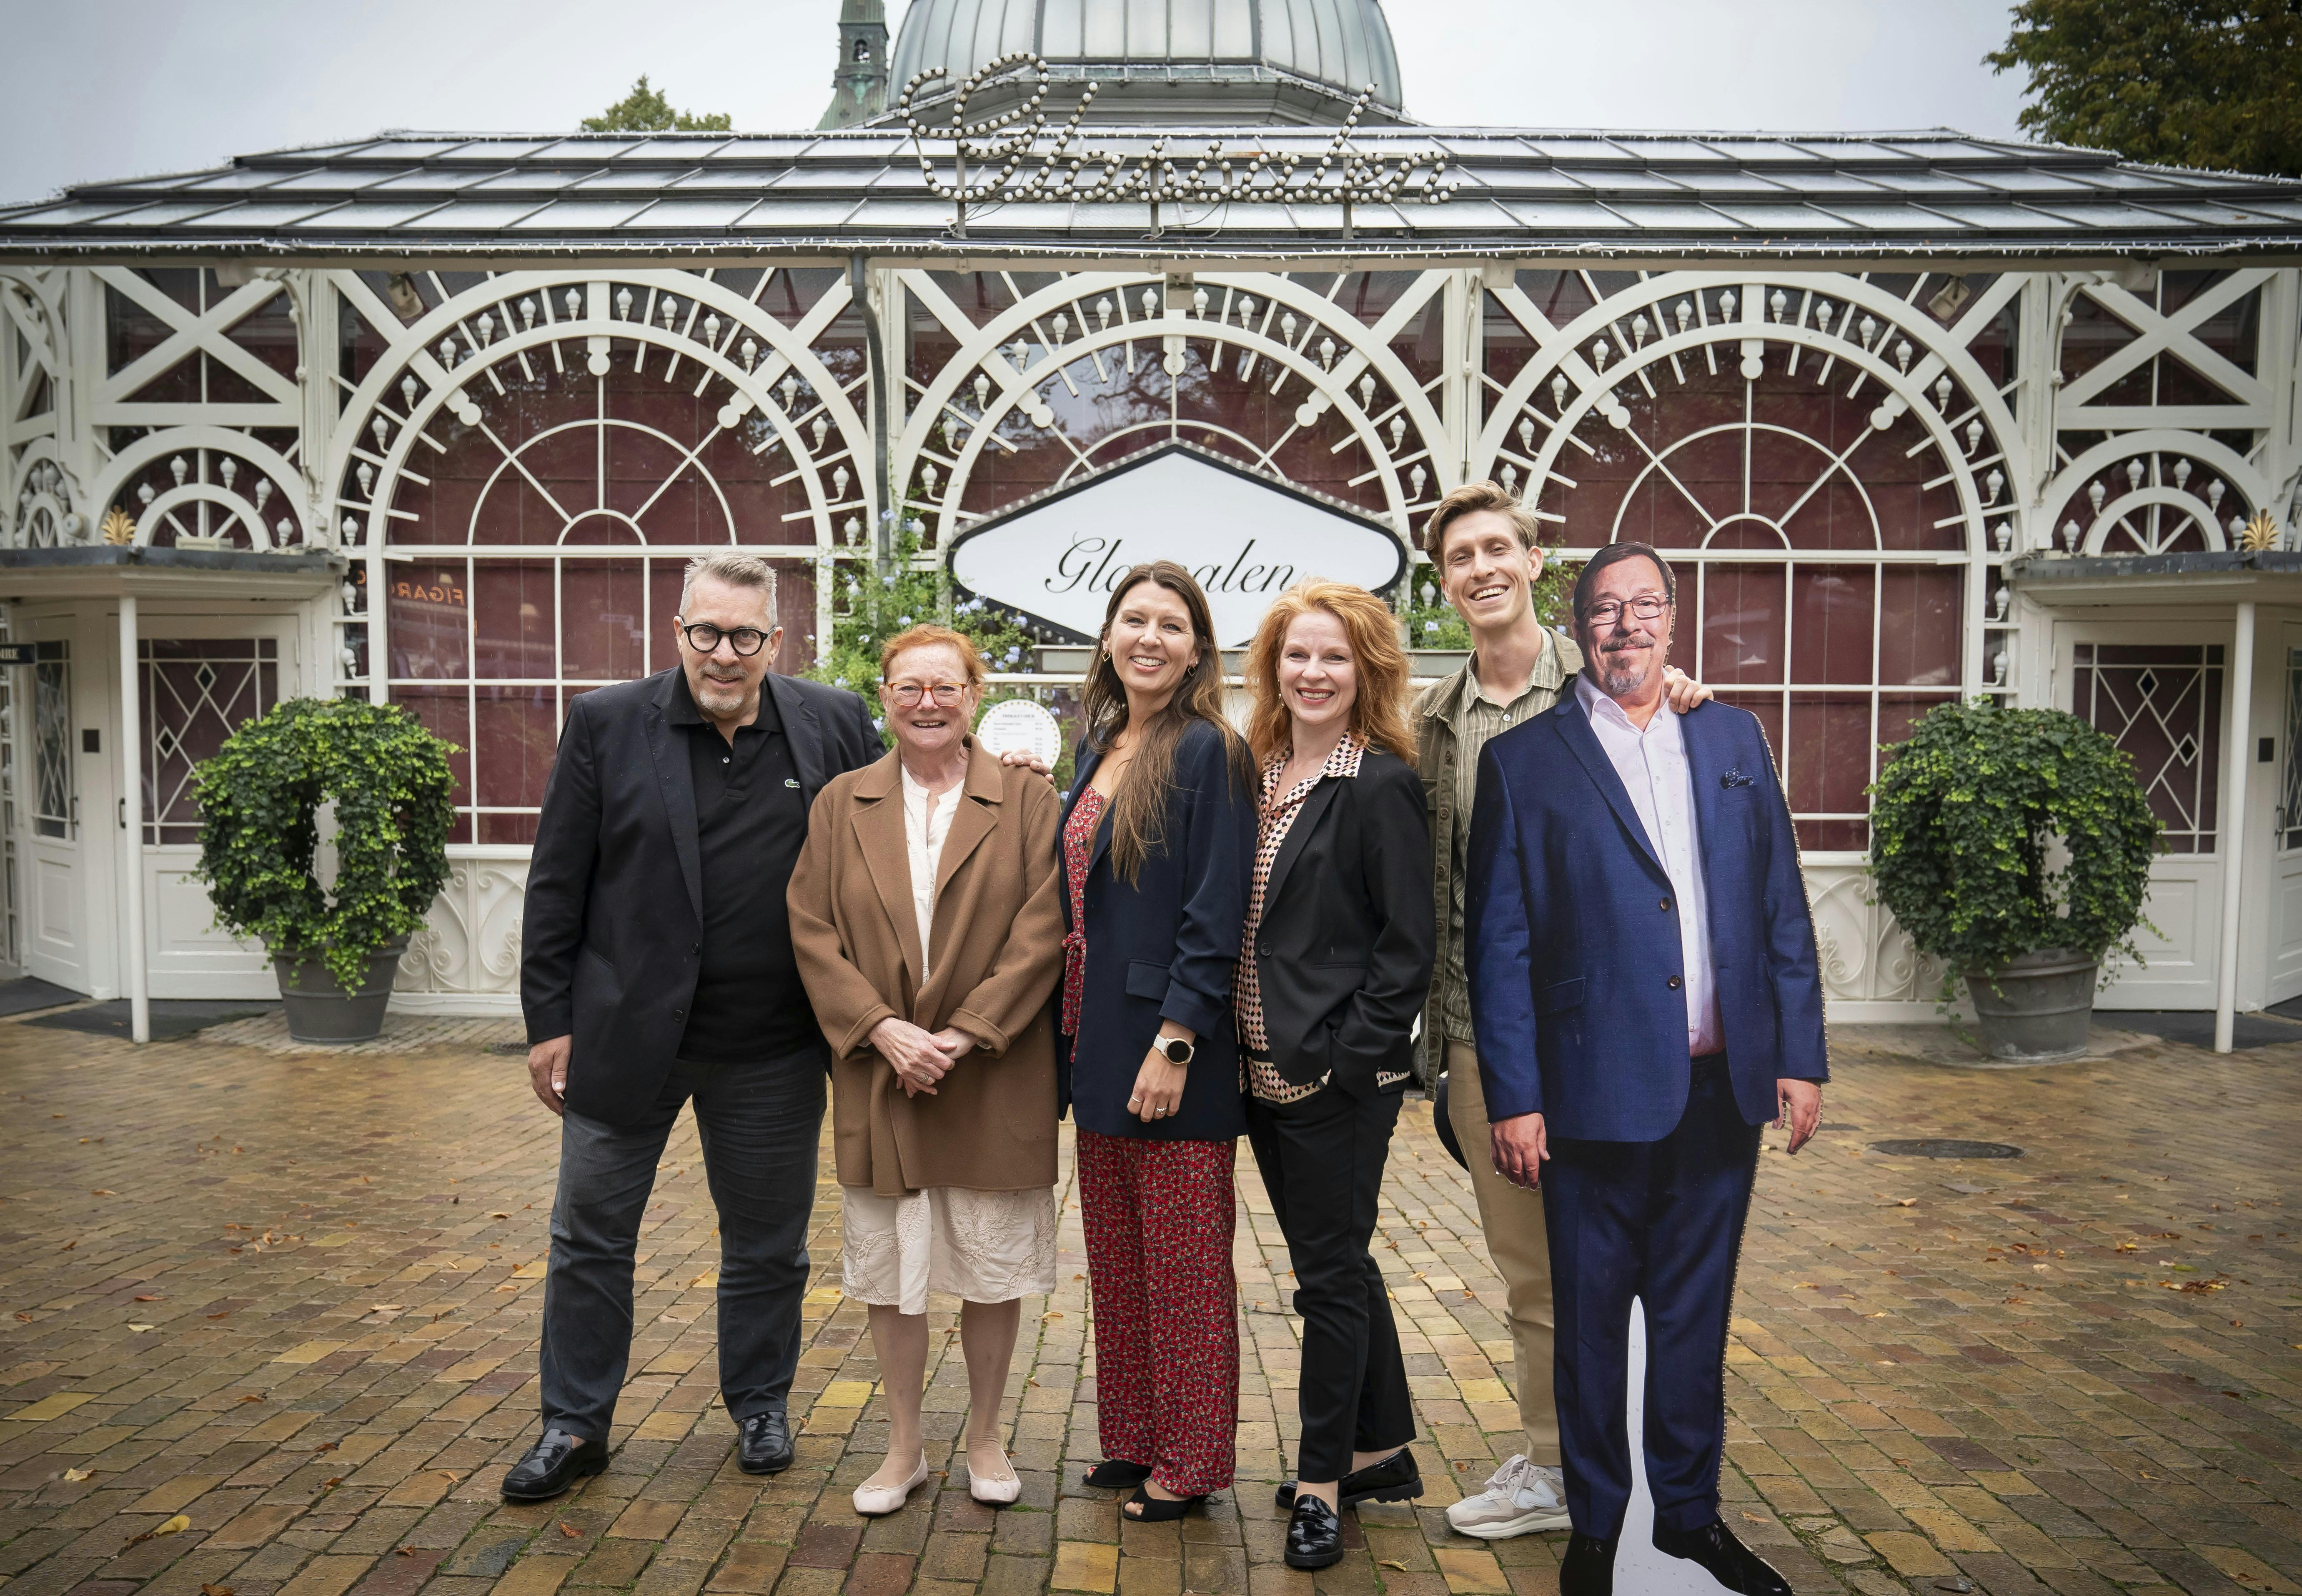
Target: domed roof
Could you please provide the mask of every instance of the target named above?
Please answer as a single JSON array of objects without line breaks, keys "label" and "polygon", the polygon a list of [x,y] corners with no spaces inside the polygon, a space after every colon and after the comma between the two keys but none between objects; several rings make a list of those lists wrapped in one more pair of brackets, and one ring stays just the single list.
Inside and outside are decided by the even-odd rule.
[{"label": "domed roof", "polygon": [[953,86],[984,63],[1012,52],[1032,51],[1049,63],[1054,83],[1048,109],[1056,121],[1069,114],[1068,100],[1090,78],[1100,85],[1093,113],[1095,121],[1340,122],[1350,101],[1371,84],[1375,91],[1365,122],[1399,121],[1403,102],[1396,52],[1379,0],[910,0],[891,58],[891,96],[921,71],[942,66]]}]

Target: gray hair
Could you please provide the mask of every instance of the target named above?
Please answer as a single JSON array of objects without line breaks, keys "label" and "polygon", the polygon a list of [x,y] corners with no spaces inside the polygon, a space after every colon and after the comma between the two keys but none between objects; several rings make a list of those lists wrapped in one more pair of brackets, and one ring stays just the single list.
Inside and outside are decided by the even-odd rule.
[{"label": "gray hair", "polygon": [[774,626],[777,610],[777,584],[775,569],[768,560],[753,555],[730,551],[692,559],[685,566],[678,613],[686,615],[694,583],[704,576],[731,586],[765,591],[770,626]]}]

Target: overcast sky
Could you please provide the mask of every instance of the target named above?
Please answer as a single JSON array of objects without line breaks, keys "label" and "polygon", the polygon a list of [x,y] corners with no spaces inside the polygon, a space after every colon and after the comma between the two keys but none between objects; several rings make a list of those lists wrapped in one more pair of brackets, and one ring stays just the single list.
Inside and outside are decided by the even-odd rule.
[{"label": "overcast sky", "polygon": [[[0,201],[36,198],[69,183],[199,168],[246,153],[366,136],[386,128],[535,131],[567,129],[618,98],[643,71],[682,107],[731,113],[739,130],[813,126],[828,100],[838,0],[0,0],[0,51],[12,63],[0,105]],[[1996,137],[2012,134],[2021,85],[1979,63],[2008,31],[2005,0],[1390,0],[1408,111],[1427,122],[1794,130],[1953,128]]]}]

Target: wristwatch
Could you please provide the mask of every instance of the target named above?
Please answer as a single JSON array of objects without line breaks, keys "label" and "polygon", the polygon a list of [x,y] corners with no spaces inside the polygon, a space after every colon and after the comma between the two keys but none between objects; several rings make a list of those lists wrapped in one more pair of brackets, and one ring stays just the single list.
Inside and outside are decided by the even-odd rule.
[{"label": "wristwatch", "polygon": [[1154,1048],[1172,1063],[1179,1065],[1188,1065],[1192,1063],[1196,1053],[1195,1042],[1180,1037],[1161,1037],[1155,1040]]}]

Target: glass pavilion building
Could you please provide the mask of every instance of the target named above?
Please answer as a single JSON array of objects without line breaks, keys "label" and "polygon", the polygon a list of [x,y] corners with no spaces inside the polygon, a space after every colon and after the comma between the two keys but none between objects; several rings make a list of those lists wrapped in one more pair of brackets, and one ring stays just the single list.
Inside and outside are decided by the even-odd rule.
[{"label": "glass pavilion building", "polygon": [[[1284,521],[1290,569],[1317,563],[1320,533],[1383,545],[1413,592],[1413,529],[1450,487],[1491,475],[1525,493],[1566,557],[1633,537],[1669,550],[1682,583],[1677,660],[1766,722],[1796,813],[1836,1018],[1925,1017],[1935,979],[1865,891],[1866,785],[1913,717],[1962,693],[2076,710],[2131,750],[2169,831],[2149,911],[2163,937],[2105,998],[2113,1007],[2250,1008],[2302,994],[2302,183],[2127,164],[2103,154],[1927,131],[1853,137],[1444,128],[1410,122],[1378,0],[1178,0],[1151,23],[1123,0],[914,0],[892,46],[877,0],[844,0],[834,107],[819,130],[770,134],[395,136],[244,157],[225,169],[87,187],[0,212],[0,593],[31,662],[6,672],[6,955],[31,972],[93,995],[269,993],[269,966],[209,928],[186,773],[236,722],[287,694],[354,693],[403,704],[458,745],[455,875],[400,971],[399,1004],[457,1012],[514,1008],[525,854],[567,701],[671,662],[668,620],[687,558],[736,544],[778,562],[786,669],[803,668],[889,525],[917,525],[926,558],[1074,502],[1101,476],[1164,460],[1174,525],[1242,539]],[[1019,113],[954,158],[954,84],[1014,52],[1037,56],[973,88],[966,114]],[[983,592],[1026,610],[1046,535],[1032,533]]]}]

